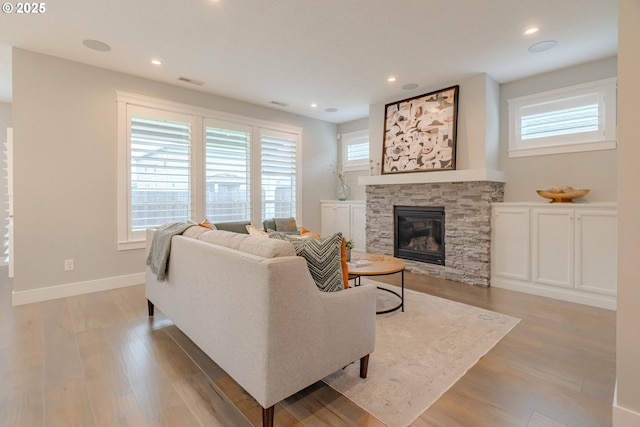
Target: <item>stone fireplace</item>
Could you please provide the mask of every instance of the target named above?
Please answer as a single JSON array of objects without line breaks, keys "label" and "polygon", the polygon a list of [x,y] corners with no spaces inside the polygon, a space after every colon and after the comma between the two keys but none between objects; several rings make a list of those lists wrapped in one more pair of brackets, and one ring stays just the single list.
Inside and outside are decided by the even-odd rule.
[{"label": "stone fireplace", "polygon": [[[500,154],[503,150],[500,146],[500,85],[487,74],[483,73],[450,83],[459,84],[460,93],[455,134],[456,170],[422,171],[363,176],[358,176],[358,184],[365,186],[366,208],[366,251],[394,255],[394,206],[444,207],[444,236],[444,266],[413,260],[406,260],[407,270],[475,285],[486,286],[490,285],[491,261],[491,203],[503,201],[506,173],[499,170]],[[393,98],[369,105],[369,131],[370,153],[383,153],[386,106]],[[429,86],[434,91],[447,85]],[[371,160],[384,161],[383,155]]]},{"label": "stone fireplace", "polygon": [[[490,264],[491,228],[491,203],[503,201],[505,183],[494,181],[431,182],[379,184],[385,177],[368,177],[366,184],[366,247],[368,252],[394,255],[395,206],[414,207],[442,208],[444,212],[444,258],[441,265],[426,262],[422,260],[406,259],[407,270],[479,286],[488,286],[490,282],[491,268]],[[416,224],[419,229],[428,223]]]}]

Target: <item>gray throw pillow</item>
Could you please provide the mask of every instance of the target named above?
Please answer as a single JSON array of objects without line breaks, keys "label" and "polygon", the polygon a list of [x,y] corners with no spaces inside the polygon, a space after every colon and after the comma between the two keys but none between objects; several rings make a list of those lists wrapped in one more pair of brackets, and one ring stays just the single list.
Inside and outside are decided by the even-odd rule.
[{"label": "gray throw pillow", "polygon": [[344,289],[341,261],[341,254],[342,234],[338,232],[327,237],[323,237],[310,239],[303,239],[292,237],[288,235],[271,230],[268,230],[268,237],[288,241],[292,243],[297,255],[305,258],[310,272],[317,286],[321,291],[328,292],[334,292]]}]

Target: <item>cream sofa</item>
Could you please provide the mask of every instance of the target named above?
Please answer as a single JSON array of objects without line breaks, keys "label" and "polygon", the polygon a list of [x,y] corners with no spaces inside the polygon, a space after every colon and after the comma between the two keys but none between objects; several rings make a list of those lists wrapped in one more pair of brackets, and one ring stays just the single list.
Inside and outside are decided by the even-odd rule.
[{"label": "cream sofa", "polygon": [[[275,404],[353,362],[360,359],[360,376],[366,378],[368,358],[375,346],[375,286],[363,286],[330,293],[320,292],[310,274],[304,258],[296,256],[292,245],[288,242],[223,231],[207,231],[195,237],[193,226],[188,233],[194,236],[173,236],[166,282],[158,282],[150,267],[146,267],[146,292],[151,316],[155,306],[164,314],[252,396],[262,406],[263,426],[272,426]],[[155,230],[147,230],[147,253]]]}]

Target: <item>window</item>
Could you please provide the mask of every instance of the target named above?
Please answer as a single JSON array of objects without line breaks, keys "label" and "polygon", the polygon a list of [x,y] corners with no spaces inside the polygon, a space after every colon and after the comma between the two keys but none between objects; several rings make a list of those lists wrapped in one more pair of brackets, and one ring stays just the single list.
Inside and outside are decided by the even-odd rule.
[{"label": "window", "polygon": [[294,216],[299,223],[299,151],[301,129],[279,124],[121,92],[117,92],[118,138],[118,250],[144,248],[146,229],[169,222],[200,221],[206,217],[212,222],[238,221],[243,220],[258,224],[265,218]]},{"label": "window", "polygon": [[128,110],[128,138],[130,142],[130,185],[129,192],[130,238],[140,237],[146,228],[170,222],[185,221],[191,217],[192,204],[191,189],[191,117],[183,115],[159,111],[141,107],[133,107]]},{"label": "window", "polygon": [[613,78],[571,87],[508,100],[509,118],[509,157],[517,157],[584,151],[611,149],[616,148],[616,79]]},{"label": "window", "polygon": [[251,176],[250,150],[251,136],[251,127],[211,120],[206,122],[205,131],[205,173],[206,181],[205,185],[206,217],[212,222],[251,220],[250,186]]},{"label": "window", "polygon": [[289,135],[266,130],[262,130],[260,138],[261,142],[261,167],[262,207],[262,219],[278,217],[296,217],[296,193],[297,187],[296,183],[297,169],[297,141]]},{"label": "window", "polygon": [[344,171],[355,170],[361,170],[369,168],[369,133],[367,129],[362,131],[353,132],[343,134],[341,138],[342,142],[342,167]]}]

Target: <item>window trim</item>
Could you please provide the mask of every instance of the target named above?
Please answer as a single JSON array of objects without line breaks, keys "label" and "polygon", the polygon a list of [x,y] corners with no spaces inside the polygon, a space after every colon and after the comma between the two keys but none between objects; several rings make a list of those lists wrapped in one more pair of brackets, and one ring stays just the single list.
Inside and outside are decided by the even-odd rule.
[{"label": "window trim", "polygon": [[[302,177],[302,128],[298,127],[190,105],[128,92],[116,90],[117,146],[117,215],[118,227],[117,244],[118,250],[129,250],[146,248],[146,237],[130,236],[130,203],[128,198],[130,190],[130,148],[128,118],[128,106],[140,107],[184,115],[193,116],[192,163],[192,183],[191,192],[193,200],[192,220],[202,219],[206,213],[205,204],[205,140],[205,119],[219,120],[252,127],[252,148],[256,140],[259,148],[260,133],[262,129],[294,135],[297,144],[296,151],[297,172],[296,177],[296,213],[298,222],[302,223],[301,197]],[[254,224],[261,224],[260,215],[260,203],[255,204],[256,196],[260,201],[260,192],[252,191],[251,196],[252,205],[251,220]],[[259,156],[259,150],[252,150],[252,165],[255,160],[254,155]]]},{"label": "window trim", "polygon": [[[515,98],[508,99],[508,154],[510,158],[553,154],[615,149],[617,145],[616,136],[617,79],[615,77]],[[532,146],[531,139],[523,140],[520,135],[521,115],[521,109],[546,102],[560,101],[584,95],[597,95],[600,99],[599,103],[604,109],[604,113],[599,123],[599,131],[593,131],[590,137],[587,132],[547,138],[536,146]],[[594,141],[592,136],[600,134]]]},{"label": "window trim", "polygon": [[350,144],[350,141],[360,139],[366,137],[370,149],[369,129],[362,130],[341,134],[340,141],[341,160],[342,170],[345,171],[358,171],[367,170],[369,167],[369,158],[357,162],[353,161],[349,162],[347,159],[347,148]]}]

